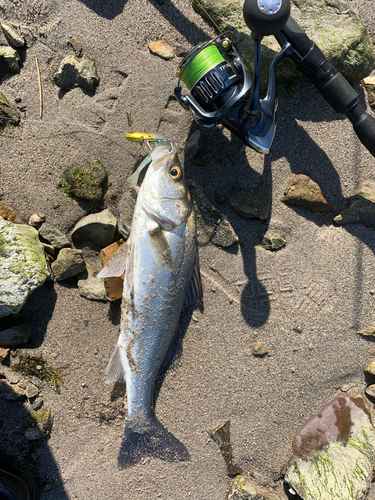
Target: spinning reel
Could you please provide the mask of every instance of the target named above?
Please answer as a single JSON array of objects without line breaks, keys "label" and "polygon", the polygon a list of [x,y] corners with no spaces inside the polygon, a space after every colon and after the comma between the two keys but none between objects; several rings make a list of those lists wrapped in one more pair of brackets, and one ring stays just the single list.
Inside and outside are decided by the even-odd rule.
[{"label": "spinning reel", "polygon": [[[276,68],[282,58],[289,55],[297,64],[297,68],[310,78],[321,94],[336,112],[344,114],[349,118],[358,136],[367,149],[375,156],[375,119],[360,106],[358,95],[341,74],[336,71],[317,46],[306,34],[290,15],[290,0],[245,0],[243,8],[244,20],[251,31],[255,49],[253,73],[252,77],[232,44],[231,33],[225,33],[194,47],[181,62],[177,71],[178,82],[174,91],[176,96],[183,108],[191,110],[196,121],[205,127],[210,128],[220,123],[241,138],[245,144],[264,154],[269,153],[276,130],[277,93],[276,78]],[[269,68],[267,92],[264,98],[260,100],[261,46],[262,37],[273,34],[282,48],[274,58]],[[191,93],[182,95],[181,81]]]}]

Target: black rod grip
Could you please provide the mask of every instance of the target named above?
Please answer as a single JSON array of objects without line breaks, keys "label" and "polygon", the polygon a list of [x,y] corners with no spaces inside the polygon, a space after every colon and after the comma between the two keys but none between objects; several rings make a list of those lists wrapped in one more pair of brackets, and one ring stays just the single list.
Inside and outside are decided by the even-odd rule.
[{"label": "black rod grip", "polygon": [[[375,155],[375,118],[364,110],[358,103],[355,107],[355,113],[351,110],[346,116],[351,120],[354,129],[357,135],[362,143],[374,157]],[[356,116],[354,119],[354,114]]]}]

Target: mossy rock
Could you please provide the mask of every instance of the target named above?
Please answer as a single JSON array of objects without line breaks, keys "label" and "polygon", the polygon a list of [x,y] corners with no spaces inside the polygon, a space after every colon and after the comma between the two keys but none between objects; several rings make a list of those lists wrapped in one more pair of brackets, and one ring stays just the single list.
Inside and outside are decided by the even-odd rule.
[{"label": "mossy rock", "polygon": [[99,160],[81,166],[77,165],[73,165],[63,173],[63,177],[59,184],[59,186],[71,200],[81,200],[96,205],[100,203],[106,193],[108,182],[108,172]]},{"label": "mossy rock", "polygon": [[14,104],[7,99],[4,94],[0,93],[0,128],[3,128],[8,125],[18,125],[20,121],[20,114]]}]

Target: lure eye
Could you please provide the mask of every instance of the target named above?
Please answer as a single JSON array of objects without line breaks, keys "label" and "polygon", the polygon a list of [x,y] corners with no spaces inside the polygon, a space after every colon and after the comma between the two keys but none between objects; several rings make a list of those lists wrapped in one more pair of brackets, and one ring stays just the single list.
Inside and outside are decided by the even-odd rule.
[{"label": "lure eye", "polygon": [[180,180],[183,176],[183,173],[181,168],[178,166],[172,166],[169,171],[169,174],[172,179],[178,181],[176,180]]}]

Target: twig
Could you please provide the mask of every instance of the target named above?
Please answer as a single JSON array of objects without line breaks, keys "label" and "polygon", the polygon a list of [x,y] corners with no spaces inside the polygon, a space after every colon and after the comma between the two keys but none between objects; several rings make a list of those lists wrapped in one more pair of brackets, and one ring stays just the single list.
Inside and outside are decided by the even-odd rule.
[{"label": "twig", "polygon": [[42,90],[40,73],[38,61],[37,56],[35,51],[34,50],[36,68],[37,70],[38,82],[39,90],[40,108],[40,117],[42,120],[43,112],[43,103]]}]

